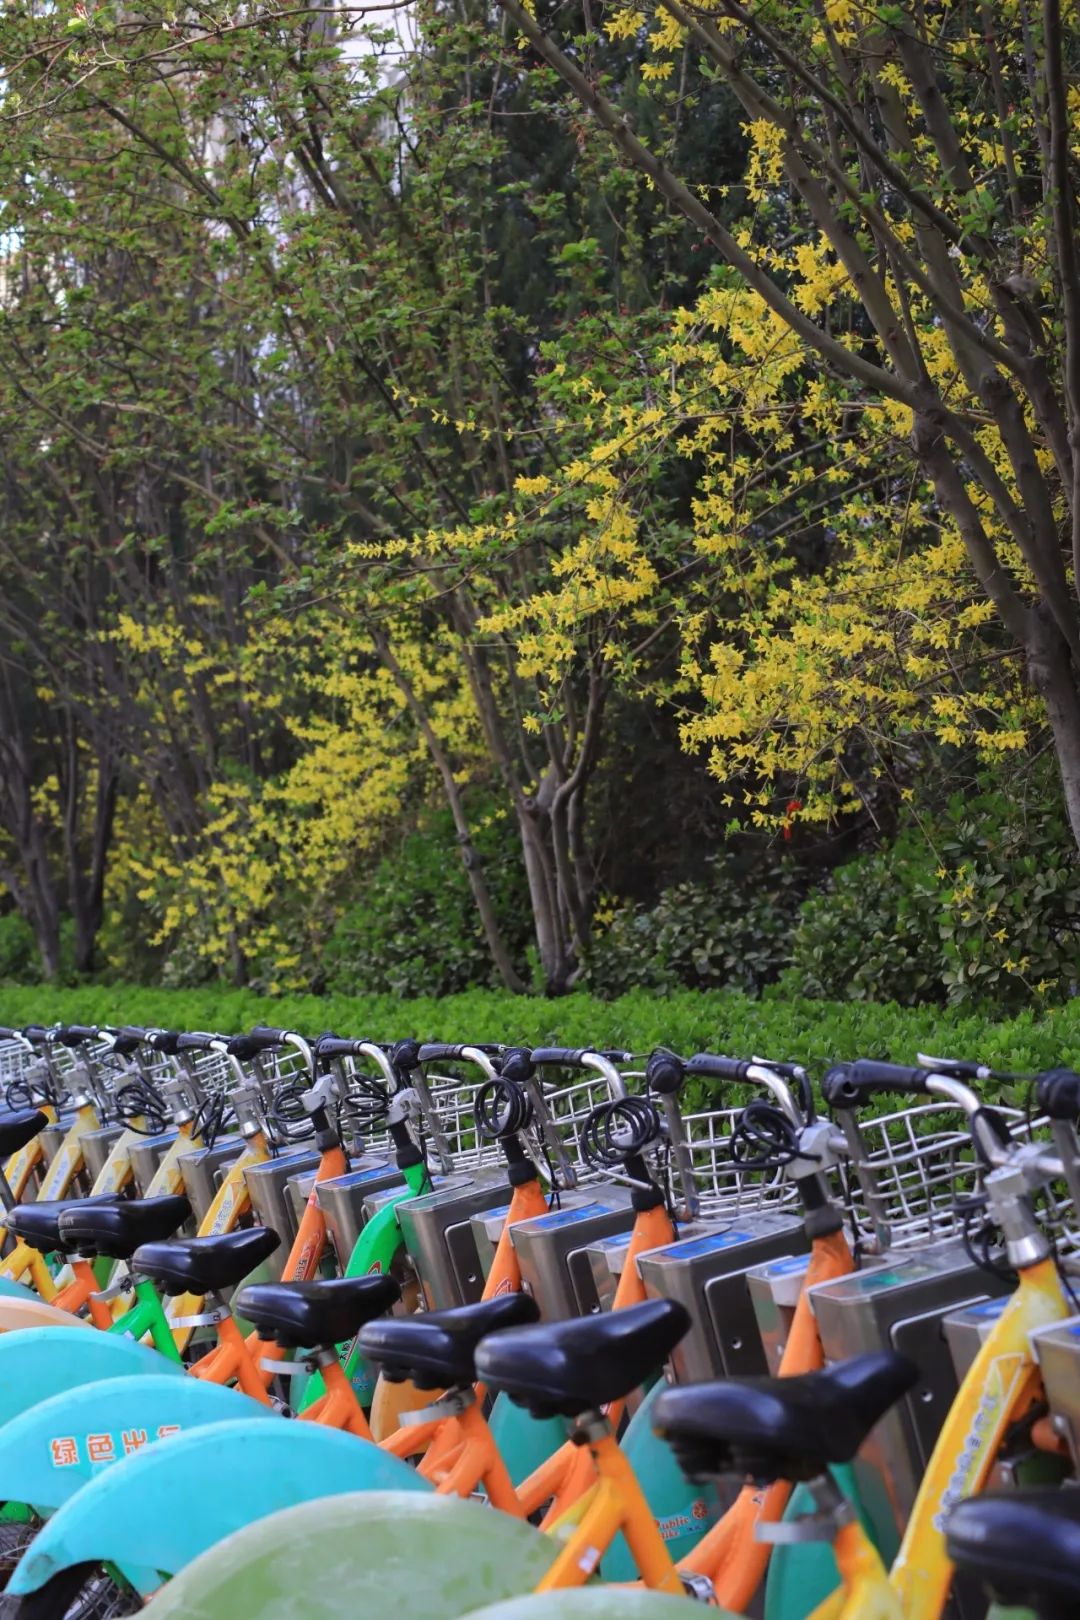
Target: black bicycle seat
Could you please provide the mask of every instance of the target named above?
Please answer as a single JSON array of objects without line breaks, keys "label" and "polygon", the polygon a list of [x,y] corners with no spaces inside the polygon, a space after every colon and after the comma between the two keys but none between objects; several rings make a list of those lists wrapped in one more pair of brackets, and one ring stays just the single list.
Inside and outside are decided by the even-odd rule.
[{"label": "black bicycle seat", "polygon": [[119,1259],[129,1259],[137,1248],[146,1242],[154,1242],[172,1235],[190,1215],[191,1207],[187,1198],[178,1194],[123,1202],[76,1204],[61,1211],[58,1222],[60,1238],[71,1248]]},{"label": "black bicycle seat", "polygon": [[693,1480],[731,1474],[750,1477],[763,1484],[779,1478],[800,1482],[818,1477],[830,1465],[851,1460],[874,1425],[917,1380],[917,1369],[908,1359],[892,1352],[876,1352],[849,1359],[827,1370],[783,1378],[743,1378],[668,1389],[657,1398],[653,1413],[653,1430],[670,1443],[683,1471]]},{"label": "black bicycle seat", "polygon": [[0,1160],[5,1159],[19,1150],[41,1132],[49,1122],[47,1115],[35,1108],[9,1112],[0,1113]]},{"label": "black bicycle seat", "polygon": [[1022,1490],[974,1496],[957,1504],[947,1517],[945,1528],[947,1553],[959,1570],[981,1580],[998,1603],[1035,1609],[1041,1620],[1074,1620],[1080,1610],[1080,1491],[1067,1487]]},{"label": "black bicycle seat", "polygon": [[359,1346],[366,1358],[378,1364],[386,1378],[393,1383],[410,1379],[421,1389],[431,1389],[472,1384],[476,1377],[474,1358],[478,1343],[488,1335],[539,1321],[539,1311],[533,1299],[524,1293],[510,1293],[465,1306],[372,1322],[359,1334]]},{"label": "black bicycle seat", "polygon": [[691,1325],[687,1311],[674,1300],[656,1299],[603,1315],[507,1330],[483,1340],[476,1349],[475,1364],[477,1376],[538,1417],[561,1416],[574,1417],[629,1394],[659,1369]]},{"label": "black bicycle seat", "polygon": [[254,1227],[215,1235],[191,1238],[172,1238],[139,1244],[132,1257],[132,1269],[159,1282],[173,1294],[191,1293],[205,1295],[238,1284],[278,1247],[280,1240],[276,1232],[266,1227]]},{"label": "black bicycle seat", "polygon": [[353,1337],[362,1326],[389,1309],[400,1297],[400,1288],[393,1278],[384,1274],[371,1274],[358,1277],[252,1285],[239,1291],[233,1302],[237,1313],[253,1323],[260,1334],[273,1339],[282,1347],[326,1348]]},{"label": "black bicycle seat", "polygon": [[43,1253],[55,1252],[66,1253],[78,1249],[78,1244],[63,1235],[59,1229],[59,1218],[63,1213],[87,1206],[99,1206],[119,1202],[115,1194],[86,1199],[63,1201],[48,1201],[16,1205],[6,1216],[6,1225],[31,1246]]}]

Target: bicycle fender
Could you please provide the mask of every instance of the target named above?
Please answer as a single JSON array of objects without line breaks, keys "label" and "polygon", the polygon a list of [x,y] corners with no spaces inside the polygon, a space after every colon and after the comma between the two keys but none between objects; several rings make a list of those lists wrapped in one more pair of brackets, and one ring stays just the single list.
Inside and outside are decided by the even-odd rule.
[{"label": "bicycle fender", "polygon": [[566,1428],[561,1418],[537,1419],[500,1392],[493,1403],[489,1424],[498,1452],[506,1464],[513,1483],[516,1487],[554,1454],[566,1441]]},{"label": "bicycle fender", "polygon": [[[798,1620],[818,1607],[838,1588],[841,1579],[831,1543],[807,1541],[773,1547],[765,1584],[765,1620]],[[833,1465],[830,1471],[844,1495],[856,1507],[862,1527],[881,1555],[886,1568],[890,1566],[899,1543],[895,1522],[887,1503],[869,1504],[860,1489],[869,1483],[869,1471],[861,1471],[858,1478],[849,1464]],[[815,1512],[814,1499],[805,1485],[797,1485],[793,1491],[783,1517],[786,1522]]]},{"label": "bicycle fender", "polygon": [[[494,1604],[471,1612],[462,1620],[681,1620],[687,1620],[687,1601],[685,1597],[641,1589],[590,1586],[543,1593],[536,1593]],[[706,1611],[710,1620],[739,1620],[728,1611],[710,1605]]]},{"label": "bicycle fender", "polygon": [[10,1298],[14,1299],[39,1300],[39,1296],[35,1293],[33,1289],[0,1273],[0,1301]]},{"label": "bicycle fender", "polygon": [[112,1378],[64,1391],[44,1400],[0,1428],[0,1491],[6,1500],[31,1505],[40,1517],[49,1517],[91,1479],[143,1447],[177,1432],[232,1418],[277,1417],[274,1407],[264,1406],[235,1390],[190,1378],[161,1375]]},{"label": "bicycle fender", "polygon": [[70,1312],[46,1302],[30,1288],[22,1295],[5,1295],[0,1298],[0,1336],[23,1332],[29,1329],[49,1326],[87,1328],[93,1325],[75,1316]]},{"label": "bicycle fender", "polygon": [[162,1375],[183,1378],[182,1366],[168,1361],[157,1352],[120,1335],[102,1332],[72,1322],[65,1326],[29,1329],[16,1334],[0,1335],[0,1426],[40,1402],[63,1391],[77,1389],[87,1384],[125,1376]]},{"label": "bicycle fender", "polygon": [[203,1426],[138,1451],[90,1480],[46,1522],[18,1565],[6,1589],[13,1595],[34,1591],[63,1569],[84,1562],[114,1564],[143,1597],[157,1590],[163,1577],[176,1573],[223,1537],[296,1502],[393,1487],[396,1492],[430,1493],[431,1487],[408,1465],[349,1433],[296,1422],[266,1422],[246,1417]]},{"label": "bicycle fender", "polygon": [[533,1588],[545,1573],[559,1547],[529,1524],[471,1502],[431,1495],[405,1495],[394,1491],[342,1496],[326,1501],[304,1503],[252,1525],[215,1547],[181,1573],[145,1610],[146,1620],[237,1620],[241,1616],[272,1620],[388,1620],[457,1620],[462,1613]]},{"label": "bicycle fender", "polygon": [[[619,1446],[642,1486],[670,1556],[676,1563],[694,1548],[711,1526],[718,1501],[714,1487],[690,1484],[682,1472],[670,1447],[652,1431],[651,1418],[653,1404],[666,1386],[661,1378],[648,1392],[628,1425]],[[603,1557],[601,1570],[604,1581],[634,1581],[637,1577],[637,1571],[624,1537],[620,1534]]]}]

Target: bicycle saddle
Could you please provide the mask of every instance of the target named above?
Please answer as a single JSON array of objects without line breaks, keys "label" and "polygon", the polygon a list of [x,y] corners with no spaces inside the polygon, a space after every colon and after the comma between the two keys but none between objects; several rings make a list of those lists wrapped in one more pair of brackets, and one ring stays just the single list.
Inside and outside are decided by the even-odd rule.
[{"label": "bicycle saddle", "polygon": [[17,1205],[7,1214],[6,1223],[12,1231],[42,1253],[55,1252],[66,1253],[79,1246],[59,1231],[59,1218],[62,1213],[86,1206],[98,1206],[119,1201],[117,1195],[106,1194],[93,1198],[64,1201],[48,1201]]},{"label": "bicycle saddle", "polygon": [[280,1240],[276,1232],[266,1226],[194,1238],[177,1238],[141,1243],[132,1256],[133,1269],[159,1282],[175,1295],[190,1292],[201,1295],[217,1292],[240,1282],[278,1247]]},{"label": "bicycle saddle", "polygon": [[239,1291],[233,1302],[236,1312],[252,1322],[260,1334],[273,1338],[281,1347],[328,1348],[353,1336],[361,1327],[390,1308],[400,1297],[400,1288],[393,1278],[384,1274],[371,1274],[358,1277],[252,1285]]},{"label": "bicycle saddle", "polygon": [[985,1494],[962,1501],[949,1513],[945,1527],[947,1553],[959,1570],[981,1579],[998,1603],[1034,1608],[1042,1620],[1074,1620],[1080,1609],[1080,1490],[1056,1487]]},{"label": "bicycle saddle", "polygon": [[653,1429],[669,1442],[684,1473],[694,1480],[729,1474],[749,1476],[761,1484],[775,1480],[806,1481],[821,1475],[829,1465],[851,1460],[874,1425],[917,1380],[917,1369],[908,1359],[892,1352],[873,1352],[844,1361],[827,1370],[783,1378],[746,1378],[667,1389],[657,1399],[653,1413]]},{"label": "bicycle saddle", "polygon": [[476,1349],[475,1364],[477,1376],[538,1417],[561,1416],[574,1417],[627,1395],[660,1367],[691,1325],[687,1311],[674,1300],[657,1299],[599,1316],[511,1329],[484,1339]]},{"label": "bicycle saddle", "polygon": [[155,1241],[172,1235],[190,1215],[191,1207],[187,1198],[178,1194],[113,1203],[81,1203],[69,1206],[61,1211],[58,1220],[60,1238],[70,1247],[118,1259],[128,1259],[143,1242]]},{"label": "bicycle saddle", "polygon": [[485,1336],[538,1321],[539,1311],[533,1299],[524,1293],[510,1293],[469,1305],[374,1322],[362,1329],[358,1343],[365,1357],[379,1365],[385,1377],[392,1383],[410,1379],[422,1390],[471,1385],[476,1377],[474,1358],[477,1346]]},{"label": "bicycle saddle", "polygon": [[5,1159],[28,1143],[49,1123],[48,1117],[38,1109],[26,1109],[13,1112],[0,1113],[0,1159]]}]

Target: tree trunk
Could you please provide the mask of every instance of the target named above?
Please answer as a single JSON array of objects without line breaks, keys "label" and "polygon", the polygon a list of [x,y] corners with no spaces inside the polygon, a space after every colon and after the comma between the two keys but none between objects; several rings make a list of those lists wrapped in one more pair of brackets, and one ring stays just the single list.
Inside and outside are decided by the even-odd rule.
[{"label": "tree trunk", "polygon": [[382,633],[375,632],[373,639],[377,654],[394,679],[407,703],[442,782],[447,803],[452,815],[466,873],[493,962],[505,987],[514,993],[523,994],[526,988],[509,955],[482,870],[482,862],[474,846],[462,796],[451,764],[413,686]]},{"label": "tree trunk", "polygon": [[1065,803],[1074,838],[1080,849],[1080,700],[1075,671],[1066,643],[1047,612],[1036,610],[1032,613],[1033,633],[1027,649],[1028,670],[1032,684],[1044,700],[1053,737],[1062,783]]}]

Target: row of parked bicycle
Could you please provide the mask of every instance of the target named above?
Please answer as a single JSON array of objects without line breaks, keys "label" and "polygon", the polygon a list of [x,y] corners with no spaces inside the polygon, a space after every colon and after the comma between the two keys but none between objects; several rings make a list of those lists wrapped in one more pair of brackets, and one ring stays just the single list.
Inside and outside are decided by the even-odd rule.
[{"label": "row of parked bicycle", "polygon": [[[0,1030],[2,1254],[0,1278],[0,1615],[76,1620],[137,1613],[235,1620],[411,1619],[544,1620],[606,1615],[675,1620],[694,1601],[771,1620],[976,1620],[992,1598],[1051,1620],[1080,1614],[1080,1308],[1071,1279],[1080,1189],[1080,1075],[1062,1069],[1032,1077],[1026,1110],[988,1107],[984,1093],[1002,1077],[976,1061],[922,1058],[916,1068],[865,1059],[831,1068],[816,1091],[800,1064],[721,1056],[369,1041],[261,1028],[239,1035],[69,1025]],[[709,1106],[686,1108],[687,1081]]]}]

